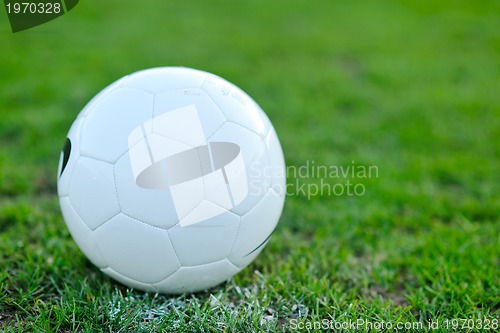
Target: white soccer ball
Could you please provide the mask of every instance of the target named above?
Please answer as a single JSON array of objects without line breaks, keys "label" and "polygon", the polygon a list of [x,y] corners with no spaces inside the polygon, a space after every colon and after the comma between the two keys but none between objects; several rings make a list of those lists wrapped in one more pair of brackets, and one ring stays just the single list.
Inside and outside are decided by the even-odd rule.
[{"label": "white soccer ball", "polygon": [[146,291],[169,293],[193,292],[209,288],[227,280],[254,260],[266,244],[280,217],[285,197],[285,166],[282,150],[274,128],[265,114],[255,102],[240,89],[222,78],[199,70],[175,67],[165,67],[145,70],[131,74],[113,83],[92,99],[80,113],[71,127],[59,162],[58,191],[62,213],[72,236],[85,255],[103,272],[125,285]]}]

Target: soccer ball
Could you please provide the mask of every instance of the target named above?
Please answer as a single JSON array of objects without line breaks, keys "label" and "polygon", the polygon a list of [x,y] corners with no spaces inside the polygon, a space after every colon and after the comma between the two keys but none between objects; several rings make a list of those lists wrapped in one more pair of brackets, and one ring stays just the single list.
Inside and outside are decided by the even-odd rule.
[{"label": "soccer ball", "polygon": [[198,70],[176,67],[165,67],[139,71],[114,82],[91,100],[80,113],[71,127],[59,162],[58,192],[62,214],[72,236],[82,251],[101,271],[125,285],[145,291],[167,293],[195,292],[212,287],[228,279],[252,262],[267,243],[280,217],[285,197],[285,166],[282,150],[274,128],[261,108],[242,90],[220,77]]}]

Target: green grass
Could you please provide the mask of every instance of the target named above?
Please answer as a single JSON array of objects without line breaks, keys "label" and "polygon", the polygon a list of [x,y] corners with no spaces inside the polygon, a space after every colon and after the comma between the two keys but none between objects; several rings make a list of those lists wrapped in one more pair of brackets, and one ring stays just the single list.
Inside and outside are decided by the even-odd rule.
[{"label": "green grass", "polygon": [[[38,28],[15,34],[10,33],[4,10],[0,14],[0,292],[0,332],[46,331],[131,332],[291,331],[296,321],[305,325],[324,320],[385,322],[440,322],[439,332],[448,332],[443,321],[454,319],[498,319],[500,315],[499,295],[500,211],[500,8],[499,1],[294,1],[177,1],[140,2],[84,0],[67,15]],[[282,219],[268,245],[256,261],[229,282],[205,292],[180,296],[148,295],[113,282],[87,260],[70,237],[59,210],[56,189],[56,168],[67,129],[89,99],[113,80],[139,69],[169,65],[181,65],[211,71],[233,82],[253,96],[270,117],[280,137],[288,166],[302,166],[309,160],[319,165],[377,165],[379,178],[351,180],[366,187],[364,196],[288,195]],[[298,180],[315,185],[320,179]],[[330,179],[330,185],[346,179]]]}]

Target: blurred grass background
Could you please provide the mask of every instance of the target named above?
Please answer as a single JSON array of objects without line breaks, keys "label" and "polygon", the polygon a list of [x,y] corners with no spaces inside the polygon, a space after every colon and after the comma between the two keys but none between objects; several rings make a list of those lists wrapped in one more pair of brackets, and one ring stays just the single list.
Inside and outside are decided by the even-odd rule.
[{"label": "blurred grass background", "polygon": [[[500,108],[500,2],[496,1],[309,1],[163,1],[147,2],[86,0],[65,16],[36,28],[12,35],[3,9],[0,16],[0,330],[170,330],[201,331],[290,330],[290,319],[308,321],[324,319],[420,320],[462,318],[499,318]],[[184,297],[148,296],[124,288],[105,277],[86,260],[69,236],[59,211],[56,192],[57,162],[69,126],[90,98],[115,79],[144,68],[177,65],[192,67],[219,74],[248,92],[268,114],[278,132],[288,165],[303,166],[307,160],[324,165],[377,165],[380,178],[360,181],[366,186],[366,194],[360,197],[338,196],[288,196],[282,219],[271,241],[256,261],[230,282],[207,293]]]}]

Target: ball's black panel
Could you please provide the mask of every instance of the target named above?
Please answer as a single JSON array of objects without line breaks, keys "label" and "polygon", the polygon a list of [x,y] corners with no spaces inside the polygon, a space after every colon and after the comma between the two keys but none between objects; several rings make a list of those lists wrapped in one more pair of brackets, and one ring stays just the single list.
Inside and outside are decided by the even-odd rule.
[{"label": "ball's black panel", "polygon": [[60,176],[63,172],[64,171],[69,159],[71,151],[71,142],[69,138],[67,138],[64,146],[62,151],[63,155],[63,159],[62,164]]}]

